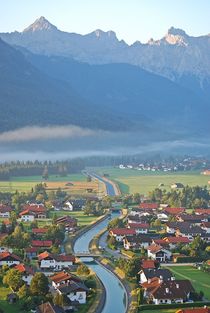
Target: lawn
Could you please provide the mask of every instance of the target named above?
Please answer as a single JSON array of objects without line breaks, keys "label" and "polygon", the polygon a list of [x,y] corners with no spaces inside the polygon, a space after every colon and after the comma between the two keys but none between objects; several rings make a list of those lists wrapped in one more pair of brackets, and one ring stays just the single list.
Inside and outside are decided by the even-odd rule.
[{"label": "lawn", "polygon": [[122,193],[134,193],[138,192],[142,194],[148,194],[148,192],[153,190],[159,186],[159,184],[164,184],[163,188],[170,191],[170,186],[172,183],[179,182],[185,185],[194,186],[198,185],[203,186],[208,185],[208,181],[210,180],[210,177],[200,174],[200,172],[188,171],[190,172],[178,172],[174,173],[160,172],[156,172],[140,171],[132,169],[126,169],[110,168],[96,168],[94,169],[98,174],[103,175],[104,173],[109,174],[109,178],[117,182],[120,188]]},{"label": "lawn", "polygon": [[11,292],[10,288],[7,288],[1,285],[0,288],[0,308],[6,313],[20,313],[20,312],[24,313],[26,311],[21,310],[18,304],[10,304],[6,301],[7,295],[7,294],[11,293]]},{"label": "lawn", "polygon": [[84,226],[89,224],[97,219],[99,217],[93,216],[88,216],[83,213],[85,212],[79,211],[70,212],[66,211],[54,211],[50,213],[50,217],[54,217],[53,216],[55,213],[57,217],[68,215],[73,217],[79,220],[78,221],[79,226]]},{"label": "lawn", "polygon": [[173,272],[176,279],[189,279],[197,292],[203,291],[204,295],[205,298],[209,300],[210,300],[210,274],[206,273],[203,272],[191,266],[169,266],[168,269]]}]

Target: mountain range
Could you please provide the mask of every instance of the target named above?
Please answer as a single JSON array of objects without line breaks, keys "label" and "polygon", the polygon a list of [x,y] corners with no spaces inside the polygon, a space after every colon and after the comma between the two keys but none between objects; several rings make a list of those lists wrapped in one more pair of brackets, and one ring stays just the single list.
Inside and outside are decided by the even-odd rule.
[{"label": "mountain range", "polygon": [[64,32],[59,30],[42,16],[22,32],[0,33],[0,66],[1,70],[0,83],[0,99],[1,121],[0,130],[4,131],[30,125],[66,125],[71,124],[83,127],[116,131],[139,130],[153,134],[159,131],[162,136],[171,134],[174,136],[182,134],[186,136],[202,135],[208,135],[209,131],[208,118],[210,111],[209,95],[210,73],[210,36],[192,37],[187,35],[183,30],[172,27],[162,39],[156,41],[151,39],[146,45],[136,41],[132,46],[118,40],[116,34],[112,31],[105,32],[98,30],[86,35]]}]

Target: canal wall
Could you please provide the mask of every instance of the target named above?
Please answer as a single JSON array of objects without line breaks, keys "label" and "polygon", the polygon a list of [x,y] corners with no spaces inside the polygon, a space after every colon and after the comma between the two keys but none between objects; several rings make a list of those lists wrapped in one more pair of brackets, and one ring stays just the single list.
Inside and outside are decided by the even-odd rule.
[{"label": "canal wall", "polygon": [[106,213],[106,214],[100,217],[95,221],[84,227],[75,232],[72,236],[68,236],[68,237],[65,242],[65,251],[70,254],[72,254],[74,253],[74,249],[73,248],[75,243],[77,239],[91,229],[95,226],[102,222],[103,221],[108,218],[109,213]]}]

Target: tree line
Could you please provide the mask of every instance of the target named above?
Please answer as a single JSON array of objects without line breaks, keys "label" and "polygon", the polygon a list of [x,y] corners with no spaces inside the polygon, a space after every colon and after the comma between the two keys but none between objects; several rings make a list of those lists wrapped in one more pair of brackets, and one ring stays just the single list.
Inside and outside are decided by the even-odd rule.
[{"label": "tree line", "polygon": [[85,164],[83,160],[79,158],[74,159],[65,161],[54,161],[56,162],[48,161],[42,162],[37,160],[35,161],[25,161],[7,162],[0,164],[0,180],[8,180],[12,178],[10,177],[24,176],[43,175],[44,178],[46,178],[50,175],[56,175],[65,176],[70,173],[74,173],[79,172],[84,169]]}]

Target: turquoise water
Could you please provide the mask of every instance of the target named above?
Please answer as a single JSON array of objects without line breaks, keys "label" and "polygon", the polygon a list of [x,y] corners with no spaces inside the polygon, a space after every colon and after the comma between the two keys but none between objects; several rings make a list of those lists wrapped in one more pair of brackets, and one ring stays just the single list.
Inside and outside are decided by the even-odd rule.
[{"label": "turquoise water", "polygon": [[[98,264],[88,264],[89,267],[93,269],[93,270],[97,275],[103,283],[106,290],[106,300],[104,308],[103,307],[102,313],[125,313],[126,309],[126,292],[119,279],[115,275],[110,272],[104,267]],[[100,223],[76,240],[74,247],[74,253],[88,252],[89,244],[92,238],[104,228],[105,228],[110,220],[108,218]],[[112,214],[112,218],[116,218],[119,214],[116,213]]]}]

